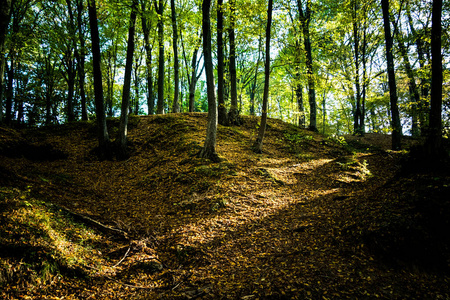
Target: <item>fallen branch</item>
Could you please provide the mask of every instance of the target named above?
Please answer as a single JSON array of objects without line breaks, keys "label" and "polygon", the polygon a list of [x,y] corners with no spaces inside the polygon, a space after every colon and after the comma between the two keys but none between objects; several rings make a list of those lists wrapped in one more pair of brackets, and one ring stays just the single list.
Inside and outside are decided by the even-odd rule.
[{"label": "fallen branch", "polygon": [[123,230],[106,225],[85,215],[72,211],[69,209],[63,206],[55,204],[50,204],[52,205],[59,209],[64,211],[73,217],[77,219],[81,219],[84,222],[92,225],[96,227],[100,230],[107,233],[111,233],[120,234],[124,239],[129,240],[127,232],[123,231]]},{"label": "fallen branch", "polygon": [[130,251],[131,247],[131,244],[128,248],[127,252],[125,254],[120,261],[113,266],[113,268],[117,267],[120,263],[122,263],[127,256]]}]

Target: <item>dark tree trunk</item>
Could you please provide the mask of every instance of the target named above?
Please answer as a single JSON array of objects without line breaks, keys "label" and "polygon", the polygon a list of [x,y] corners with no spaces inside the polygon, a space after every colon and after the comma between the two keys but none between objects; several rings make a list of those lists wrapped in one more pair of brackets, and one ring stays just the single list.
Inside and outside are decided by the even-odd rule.
[{"label": "dark tree trunk", "polygon": [[266,45],[265,54],[266,52],[265,59],[265,78],[264,85],[263,102],[262,111],[261,122],[257,138],[253,147],[254,151],[258,153],[262,153],[262,146],[265,133],[266,129],[267,119],[268,99],[269,95],[270,66],[270,44],[271,34],[272,12],[273,0],[269,0],[268,4],[267,17],[268,15],[266,30]]},{"label": "dark tree trunk", "polygon": [[180,112],[179,93],[180,93],[179,88],[179,72],[178,49],[178,38],[176,14],[175,5],[175,1],[171,0],[172,25],[173,31],[173,40],[174,62],[174,95],[172,113],[176,113]]},{"label": "dark tree trunk", "polygon": [[383,17],[384,29],[386,44],[386,51],[387,67],[389,83],[390,101],[391,114],[392,140],[392,149],[397,150],[401,149],[401,136],[402,134],[400,120],[398,106],[398,100],[396,88],[395,72],[394,65],[393,53],[392,48],[393,44],[390,26],[389,13],[389,0],[381,0]]},{"label": "dark tree trunk", "polygon": [[442,16],[442,0],[433,0],[432,17],[431,43],[432,63],[432,73],[431,96],[431,107],[429,119],[429,128],[426,145],[427,154],[432,158],[436,159],[441,157],[442,131],[442,92],[443,94],[442,85],[443,80],[442,69],[442,57],[441,48],[442,26],[441,22]]},{"label": "dark tree trunk", "polygon": [[218,112],[215,94],[214,77],[212,59],[211,39],[210,18],[210,12],[211,0],[203,0],[202,9],[203,46],[204,59],[206,75],[208,106],[208,124],[207,126],[205,143],[203,149],[199,152],[199,157],[206,158],[214,161],[218,161],[220,160],[215,150],[216,144],[218,117]]},{"label": "dark tree trunk", "polygon": [[312,51],[309,27],[311,14],[311,1],[307,0],[306,5],[306,9],[307,10],[303,11],[301,0],[297,0],[298,7],[299,11],[300,20],[302,27],[304,39],[304,46],[306,54],[306,62],[308,82],[308,97],[310,108],[309,129],[313,131],[317,131],[317,123],[316,119],[317,113],[315,91],[315,86],[313,74]]},{"label": "dark tree trunk", "polygon": [[65,57],[64,64],[66,68],[67,74],[66,80],[68,85],[67,113],[68,121],[70,122],[75,121],[75,114],[74,107],[75,109],[74,100],[74,95],[76,78],[77,70],[75,59],[78,55],[76,39],[76,29],[75,22],[73,14],[72,5],[72,0],[66,0],[68,15],[69,13],[69,18],[70,26],[69,31],[70,35],[70,39]]},{"label": "dark tree trunk", "polygon": [[137,0],[133,0],[131,8],[130,21],[128,28],[128,36],[127,47],[126,62],[124,78],[124,82],[122,96],[121,112],[120,121],[119,131],[118,146],[119,147],[118,154],[120,159],[124,159],[128,157],[127,148],[127,131],[128,119],[130,104],[130,97],[131,81],[132,73],[133,59],[135,44],[134,38],[135,34],[135,26],[137,13],[137,9],[138,5]]},{"label": "dark tree trunk", "polygon": [[258,58],[255,67],[255,71],[253,79],[253,82],[250,87],[250,115],[255,115],[255,101],[257,82],[258,72],[259,68],[259,64],[261,59],[262,45],[262,35],[260,35],[258,43]]},{"label": "dark tree trunk", "polygon": [[14,76],[15,60],[15,56],[14,52],[10,52],[10,67],[6,66],[7,70],[6,70],[8,78],[7,85],[6,103],[4,104],[6,105],[5,110],[5,122],[8,126],[12,124],[13,110],[12,112],[13,98],[14,92],[13,88]]},{"label": "dark tree trunk", "polygon": [[360,135],[362,131],[360,122],[361,116],[361,89],[359,71],[360,67],[359,58],[359,49],[360,47],[359,33],[357,17],[358,6],[356,0],[353,0],[353,8],[352,15],[354,47],[354,53],[355,71],[354,82],[356,90],[356,100],[354,114],[354,134]]},{"label": "dark tree trunk", "polygon": [[[198,69],[198,65],[201,59],[197,60],[197,57],[199,48],[197,45],[194,49],[191,62],[191,77],[189,80],[189,112],[194,112],[195,110],[195,92],[196,84],[203,71],[204,65],[198,75],[197,74]],[[201,36],[200,34],[199,42],[200,42],[202,34]]]},{"label": "dark tree trunk", "polygon": [[78,73],[79,85],[81,101],[81,108],[82,120],[88,120],[88,116],[86,99],[85,86],[85,59],[86,53],[85,38],[83,30],[83,25],[82,16],[84,8],[83,4],[83,0],[77,0],[77,17],[78,33],[80,44],[79,54],[77,59],[78,65],[77,70],[78,68]]},{"label": "dark tree trunk", "polygon": [[219,124],[224,125],[228,125],[228,121],[227,110],[225,105],[224,92],[224,70],[223,35],[223,0],[218,0],[217,17],[217,62],[218,84],[218,89],[217,87],[218,93],[217,97],[218,99],[218,120]]},{"label": "dark tree trunk", "polygon": [[144,45],[146,53],[146,71],[147,93],[147,97],[148,115],[152,115],[154,112],[155,103],[154,102],[153,88],[152,69],[152,48],[150,42],[150,26],[149,21],[146,15],[146,0],[141,1],[141,9],[142,11],[141,20],[144,37]]},{"label": "dark tree trunk", "polygon": [[5,40],[7,32],[8,27],[10,22],[12,0],[4,0],[0,2],[0,122],[4,121],[3,120],[3,97],[4,93],[3,84],[4,80],[5,60]]},{"label": "dark tree trunk", "polygon": [[230,124],[235,125],[240,125],[239,118],[238,106],[237,95],[237,85],[236,62],[236,56],[235,33],[235,15],[236,5],[235,0],[230,0],[230,25],[228,33],[229,33],[229,42],[230,46],[229,61],[230,87],[230,97],[231,95],[230,103],[230,108],[228,116],[228,120]]},{"label": "dark tree trunk", "polygon": [[155,0],[155,6],[158,16],[157,31],[158,29],[158,46],[159,50],[158,67],[158,89],[157,110],[157,114],[164,114],[164,88],[165,74],[164,43],[164,32],[163,13],[164,7],[163,0],[159,0],[159,4],[157,4]]},{"label": "dark tree trunk", "polygon": [[95,0],[88,0],[89,10],[88,8],[89,15],[89,19],[91,34],[92,47],[93,63],[94,87],[95,99],[96,115],[98,131],[99,151],[99,155],[101,159],[107,158],[111,158],[109,142],[109,137],[106,124],[103,96],[102,76],[101,67],[101,59],[99,35],[98,26],[96,6]]}]

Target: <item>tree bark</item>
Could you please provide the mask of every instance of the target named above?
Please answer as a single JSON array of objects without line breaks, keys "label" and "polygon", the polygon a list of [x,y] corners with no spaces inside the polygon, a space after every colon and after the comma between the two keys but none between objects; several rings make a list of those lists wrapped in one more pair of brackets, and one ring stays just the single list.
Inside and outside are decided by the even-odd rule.
[{"label": "tree bark", "polygon": [[135,34],[135,26],[137,13],[137,9],[138,5],[137,0],[133,0],[131,8],[130,21],[128,28],[128,38],[127,45],[126,64],[125,69],[123,90],[122,94],[121,113],[119,130],[118,147],[118,155],[120,159],[124,159],[128,157],[127,148],[127,131],[128,119],[130,104],[130,97],[131,81],[132,73],[133,59],[135,44],[134,38]]},{"label": "tree bark", "polygon": [[396,87],[395,72],[392,48],[393,44],[390,26],[389,13],[389,0],[381,0],[383,17],[384,29],[386,45],[386,55],[388,76],[389,82],[390,104],[391,113],[392,141],[392,149],[397,150],[401,149],[401,136],[402,134],[400,120],[398,106],[398,100]]},{"label": "tree bark", "polygon": [[111,156],[109,141],[109,137],[106,124],[103,96],[102,76],[101,67],[101,61],[100,46],[98,26],[96,6],[95,0],[89,0],[89,10],[88,8],[91,34],[92,47],[93,63],[94,87],[95,99],[96,115],[98,131],[99,153],[99,157],[102,159],[106,158],[110,160]]},{"label": "tree bark", "polygon": [[354,134],[358,135],[362,134],[362,130],[360,122],[361,116],[361,89],[359,71],[360,67],[359,58],[359,47],[360,49],[359,42],[359,37],[357,15],[358,6],[356,0],[353,0],[353,9],[352,13],[353,33],[354,45],[355,71],[354,82],[356,90],[356,100],[354,114]]},{"label": "tree bark", "polygon": [[217,17],[217,62],[218,84],[218,89],[217,87],[218,93],[217,97],[218,99],[218,120],[219,124],[224,125],[228,125],[228,121],[227,110],[225,105],[224,92],[224,68],[223,35],[223,0],[218,0]]},{"label": "tree bark", "polygon": [[228,31],[229,35],[229,42],[230,46],[229,61],[230,87],[230,108],[228,116],[228,120],[230,124],[235,125],[240,125],[239,118],[238,106],[237,95],[237,85],[236,62],[236,56],[235,33],[235,15],[236,5],[235,0],[230,0],[230,26]]},{"label": "tree bark", "polygon": [[150,42],[150,26],[149,21],[146,15],[146,0],[141,1],[141,8],[142,12],[141,19],[142,26],[144,38],[144,45],[146,53],[146,71],[147,93],[147,99],[148,115],[152,115],[154,112],[154,105],[155,107],[154,99],[153,90],[152,67],[152,48]]},{"label": "tree bark", "polygon": [[442,132],[442,84],[443,80],[442,69],[442,57],[441,48],[442,26],[441,22],[442,16],[442,0],[433,0],[432,17],[431,43],[432,63],[432,73],[431,96],[431,108],[429,116],[429,128],[426,145],[427,154],[433,159],[441,158]]},{"label": "tree bark", "polygon": [[83,0],[77,0],[77,15],[78,35],[80,43],[80,48],[78,52],[77,64],[79,84],[80,91],[79,91],[81,99],[81,108],[82,120],[88,120],[88,116],[86,99],[85,86],[85,58],[86,54],[85,37],[83,31],[83,25],[82,16],[84,8],[83,4]]},{"label": "tree bark", "polygon": [[172,25],[173,31],[173,41],[174,63],[174,95],[172,111],[173,113],[177,113],[180,112],[179,93],[179,72],[178,49],[178,40],[177,23],[175,5],[175,1],[171,0]]},{"label": "tree bark", "polygon": [[3,84],[4,79],[5,61],[5,41],[7,33],[7,29],[10,23],[11,9],[12,0],[4,0],[0,2],[0,122],[4,121],[3,120],[3,97],[4,93]]},{"label": "tree bark", "polygon": [[304,44],[306,55],[306,60],[308,83],[308,97],[310,108],[309,129],[313,131],[317,131],[317,122],[316,120],[317,112],[315,92],[315,85],[314,81],[313,72],[312,54],[310,33],[309,28],[311,13],[311,1],[307,0],[306,5],[306,9],[307,10],[303,11],[301,0],[297,0],[298,7],[299,11],[300,20],[302,27],[304,39]]},{"label": "tree bark", "polygon": [[164,88],[165,74],[164,43],[164,34],[163,13],[164,7],[163,0],[159,0],[159,4],[157,4],[155,0],[155,6],[158,16],[157,31],[158,29],[158,46],[159,50],[158,67],[158,89],[157,110],[157,114],[164,114]]},{"label": "tree bark", "polygon": [[266,30],[266,45],[265,54],[266,52],[265,59],[265,77],[263,99],[262,114],[261,118],[261,122],[257,138],[253,147],[253,150],[258,153],[262,153],[262,146],[265,133],[266,129],[267,119],[268,99],[269,95],[270,66],[270,46],[271,34],[272,12],[273,0],[269,0],[268,3],[267,17],[268,15]]},{"label": "tree bark", "polygon": [[207,126],[205,143],[203,149],[199,152],[199,157],[209,159],[213,161],[218,161],[220,160],[215,150],[216,144],[218,117],[218,112],[215,94],[214,77],[212,59],[211,40],[210,17],[210,12],[211,0],[203,0],[202,9],[203,47],[207,89],[208,107],[208,124]]}]

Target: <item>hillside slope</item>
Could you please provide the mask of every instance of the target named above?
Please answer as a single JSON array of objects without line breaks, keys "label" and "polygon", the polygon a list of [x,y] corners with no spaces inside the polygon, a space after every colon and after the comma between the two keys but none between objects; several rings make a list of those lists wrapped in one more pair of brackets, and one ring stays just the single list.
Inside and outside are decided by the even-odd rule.
[{"label": "hillside slope", "polygon": [[[0,127],[1,243],[0,283],[4,288],[0,294],[5,299],[27,296],[32,298],[61,297],[76,299],[140,298],[183,299],[235,299],[426,298],[450,298],[448,233],[450,212],[448,198],[450,178],[448,172],[403,173],[399,162],[405,155],[354,142],[351,147],[343,138],[328,138],[273,119],[269,123],[262,154],[256,154],[251,151],[259,119],[245,116],[241,127],[219,127],[217,151],[222,159],[221,163],[213,163],[195,157],[203,143],[207,114],[193,113],[131,118],[129,133],[131,157],[124,161],[97,161],[95,154],[95,129],[92,123],[76,123],[18,132]],[[113,137],[119,121],[109,120],[110,133]]]}]

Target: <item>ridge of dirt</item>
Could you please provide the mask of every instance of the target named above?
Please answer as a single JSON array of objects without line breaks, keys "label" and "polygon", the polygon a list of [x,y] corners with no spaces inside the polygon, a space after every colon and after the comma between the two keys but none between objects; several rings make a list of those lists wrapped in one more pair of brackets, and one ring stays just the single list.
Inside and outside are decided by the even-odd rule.
[{"label": "ridge of dirt", "polygon": [[[102,299],[115,298],[142,299],[312,299],[373,298],[396,299],[410,298],[433,299],[450,297],[449,284],[450,242],[445,238],[450,210],[444,193],[448,193],[450,178],[448,173],[399,175],[405,153],[388,151],[379,146],[361,151],[351,147],[351,139],[330,138],[269,118],[262,154],[252,153],[251,146],[257,131],[259,118],[243,116],[241,127],[218,127],[217,152],[223,160],[218,164],[195,157],[203,144],[207,119],[203,113],[132,117],[130,122],[129,137],[131,157],[124,161],[97,161],[93,150],[96,146],[94,123],[83,122],[19,132],[0,128],[0,184],[17,188],[28,187],[30,195],[51,205],[97,221],[101,226],[126,231],[129,241],[123,241],[105,235],[99,251],[111,255],[99,254],[95,275],[90,266],[81,265],[84,276],[62,275],[43,289],[24,289],[29,282],[14,283],[4,279],[4,289],[0,294],[7,299],[25,296],[33,298],[54,297]],[[365,142],[386,144],[386,137],[368,135]],[[111,135],[114,136],[117,120],[108,120]],[[426,202],[431,194],[432,204]],[[430,247],[420,247],[428,242]]]}]

